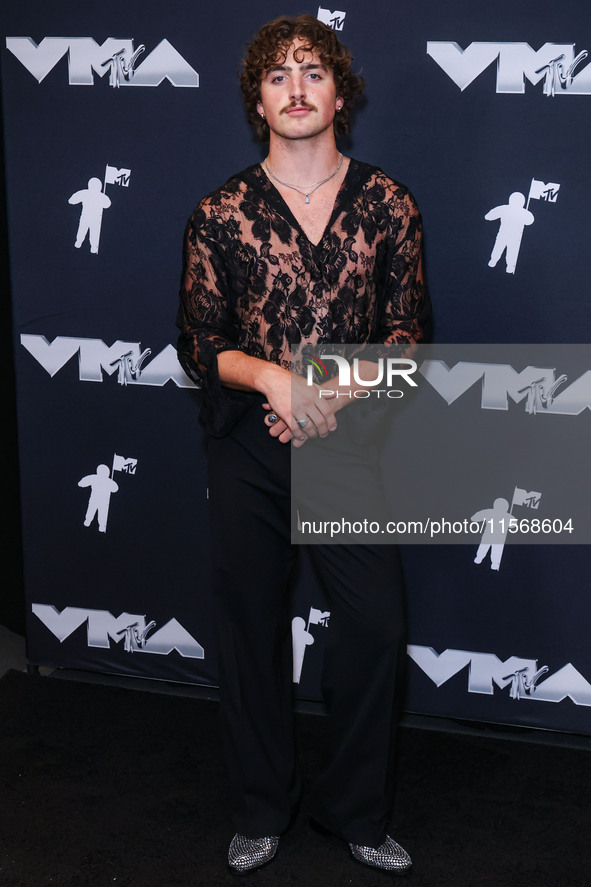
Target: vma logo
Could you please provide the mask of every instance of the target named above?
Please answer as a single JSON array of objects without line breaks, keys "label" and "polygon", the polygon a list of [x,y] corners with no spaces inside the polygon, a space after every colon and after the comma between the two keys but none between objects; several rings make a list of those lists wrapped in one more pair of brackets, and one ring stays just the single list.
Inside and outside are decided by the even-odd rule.
[{"label": "vma logo", "polygon": [[439,687],[468,667],[468,692],[493,695],[495,686],[501,689],[509,687],[509,697],[515,700],[527,699],[557,703],[569,698],[577,705],[591,706],[591,685],[570,662],[540,683],[540,678],[549,671],[547,666],[538,667],[537,661],[513,656],[502,662],[495,654],[448,649],[439,654],[430,646],[409,645],[407,649],[409,656],[428,677]]},{"label": "vma logo", "polygon": [[171,619],[157,631],[153,631],[156,625],[154,620],[147,623],[144,615],[124,613],[115,618],[109,611],[69,607],[65,607],[60,613],[54,605],[40,604],[32,604],[32,611],[52,633],[62,643],[83,625],[87,624],[87,643],[89,647],[110,649],[112,640],[117,645],[123,641],[123,652],[133,653],[137,652],[167,655],[176,650],[183,658],[205,659],[204,649],[175,618]]},{"label": "vma logo", "polygon": [[478,382],[481,386],[481,409],[509,410],[509,399],[516,403],[523,402],[525,412],[531,415],[543,414],[578,415],[587,409],[591,409],[591,369],[587,371],[565,388],[561,388],[567,380],[566,373],[556,377],[556,369],[528,366],[518,372],[510,365],[460,361],[451,368],[442,360],[425,360],[418,371],[440,395],[450,405]]},{"label": "vma logo", "polygon": [[6,37],[6,46],[40,84],[66,54],[68,59],[68,81],[70,85],[93,86],[96,74],[102,79],[107,73],[109,85],[114,88],[133,86],[156,87],[166,80],[176,87],[199,87],[199,75],[165,38],[138,64],[146,48],[143,43],[135,50],[133,40],[109,37],[101,44],[88,37],[44,37],[38,45],[31,37]]},{"label": "vma logo", "polygon": [[101,340],[58,336],[50,343],[43,335],[21,334],[21,344],[41,365],[52,377],[77,355],[80,381],[103,382],[105,372],[109,375],[116,375],[119,384],[125,386],[147,385],[161,387],[171,380],[179,387],[196,388],[195,384],[186,376],[178,361],[176,349],[171,345],[167,345],[162,352],[146,363],[152,351],[148,348],[141,350],[140,343],[125,342],[118,340],[110,347]]},{"label": "vma logo", "polygon": [[537,52],[527,43],[489,42],[474,42],[463,49],[454,41],[427,41],[427,55],[434,60],[463,92],[482,72],[495,62],[497,66],[496,93],[525,94],[526,79],[533,85],[543,82],[543,93],[550,97],[567,94],[576,95],[591,95],[591,64],[581,65],[588,55],[587,49],[575,54],[575,44],[545,43]]}]

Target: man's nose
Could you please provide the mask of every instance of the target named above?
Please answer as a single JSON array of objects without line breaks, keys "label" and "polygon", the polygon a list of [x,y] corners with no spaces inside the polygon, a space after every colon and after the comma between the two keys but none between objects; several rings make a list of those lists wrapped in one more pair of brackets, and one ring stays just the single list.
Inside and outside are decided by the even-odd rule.
[{"label": "man's nose", "polygon": [[303,77],[297,75],[292,78],[291,85],[291,93],[290,98],[294,101],[298,101],[305,98],[305,82]]}]

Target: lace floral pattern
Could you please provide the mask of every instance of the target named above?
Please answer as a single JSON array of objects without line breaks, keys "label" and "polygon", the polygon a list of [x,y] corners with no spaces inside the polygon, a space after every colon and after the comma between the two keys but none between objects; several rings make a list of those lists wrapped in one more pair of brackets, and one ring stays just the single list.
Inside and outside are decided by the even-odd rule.
[{"label": "lace floral pattern", "polygon": [[221,350],[237,350],[290,367],[290,345],[317,346],[326,343],[401,343],[421,341],[429,316],[429,301],[423,281],[420,214],[410,191],[375,167],[351,159],[325,231],[317,245],[310,241],[258,163],[232,178],[201,202],[188,222],[185,235],[180,306],[176,324],[182,330],[178,341],[178,356],[188,375],[205,390],[207,401],[217,400],[218,422],[223,412],[216,357]]}]

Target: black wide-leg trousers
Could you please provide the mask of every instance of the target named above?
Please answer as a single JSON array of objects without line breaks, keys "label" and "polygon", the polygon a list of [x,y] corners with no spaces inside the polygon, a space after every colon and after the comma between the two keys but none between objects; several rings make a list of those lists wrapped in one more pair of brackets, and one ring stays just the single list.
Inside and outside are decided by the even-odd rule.
[{"label": "black wide-leg trousers", "polygon": [[[208,442],[210,512],[212,521],[213,577],[218,643],[221,714],[235,830],[249,838],[282,834],[290,825],[300,797],[301,785],[294,744],[290,587],[299,547],[291,543],[290,448],[269,435],[261,398],[254,397],[252,406],[229,435]],[[313,819],[349,842],[377,847],[384,839],[391,810],[394,782],[393,760],[400,667],[405,648],[403,587],[398,548],[388,545],[320,545],[307,546],[328,600],[331,614],[327,635],[321,686],[327,708],[324,735],[324,766],[308,803]]]}]

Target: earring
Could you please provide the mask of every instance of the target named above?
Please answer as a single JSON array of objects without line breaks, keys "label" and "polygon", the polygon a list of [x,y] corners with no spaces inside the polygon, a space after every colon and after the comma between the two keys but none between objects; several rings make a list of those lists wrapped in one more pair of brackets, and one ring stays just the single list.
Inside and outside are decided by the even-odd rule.
[{"label": "earring", "polygon": [[265,115],[264,112],[261,111],[260,113],[260,117],[263,119],[265,119]]}]

